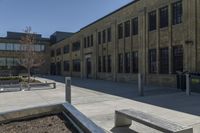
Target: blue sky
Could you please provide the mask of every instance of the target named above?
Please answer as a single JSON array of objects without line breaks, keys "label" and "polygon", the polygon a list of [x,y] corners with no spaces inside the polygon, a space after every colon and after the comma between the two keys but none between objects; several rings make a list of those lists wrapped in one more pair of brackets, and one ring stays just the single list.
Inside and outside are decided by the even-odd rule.
[{"label": "blue sky", "polygon": [[76,32],[81,28],[98,19],[117,9],[133,0],[0,0],[0,36],[5,36],[7,31],[13,31],[22,32],[26,26],[31,26],[34,32],[40,33],[45,37],[47,37],[56,31],[61,31]]}]

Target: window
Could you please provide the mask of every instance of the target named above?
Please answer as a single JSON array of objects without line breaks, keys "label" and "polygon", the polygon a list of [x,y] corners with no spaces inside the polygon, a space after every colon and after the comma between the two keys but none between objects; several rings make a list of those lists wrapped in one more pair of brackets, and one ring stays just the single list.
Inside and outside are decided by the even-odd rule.
[{"label": "window", "polygon": [[61,54],[61,48],[57,48],[56,50],[56,54],[57,56]]},{"label": "window", "polygon": [[107,41],[110,42],[111,42],[111,28],[108,28],[107,31]]},{"label": "window", "polygon": [[4,58],[0,57],[0,67],[5,66],[6,66],[6,58]]},{"label": "window", "polygon": [[40,51],[45,51],[45,46],[44,45],[40,45]]},{"label": "window", "polygon": [[103,72],[106,72],[106,56],[103,56]]},{"label": "window", "polygon": [[182,73],[183,69],[183,47],[181,46],[175,46],[177,47],[173,47],[173,73],[176,73],[176,71],[181,71]]},{"label": "window", "polygon": [[80,72],[80,60],[73,60],[73,71],[76,72]]},{"label": "window", "polygon": [[74,42],[72,45],[72,51],[76,51],[80,50],[80,42]]},{"label": "window", "polygon": [[101,44],[101,32],[98,32],[98,44]]},{"label": "window", "polygon": [[64,66],[64,71],[69,71],[70,68],[69,61],[64,61],[64,65],[63,68]]},{"label": "window", "polygon": [[87,39],[88,38],[84,37],[84,48],[87,48]]},{"label": "window", "polygon": [[132,72],[134,73],[138,73],[138,52],[133,52],[132,55]]},{"label": "window", "polygon": [[138,17],[133,19],[132,20],[132,35],[137,35],[138,33]]},{"label": "window", "polygon": [[103,33],[103,43],[107,42],[106,41],[106,30],[104,30]]},{"label": "window", "polygon": [[51,57],[54,57],[55,55],[55,54],[54,50],[51,50]]},{"label": "window", "polygon": [[118,54],[118,73],[123,73],[123,54]]},{"label": "window", "polygon": [[149,31],[156,30],[156,24],[157,26],[156,19],[156,11],[153,11],[149,13]]},{"label": "window", "polygon": [[156,65],[156,59],[157,61],[156,54],[157,56],[156,51],[156,49],[151,49],[153,50],[149,50],[149,73],[156,73],[157,68]]},{"label": "window", "polygon": [[[13,44],[7,43],[6,46],[6,50],[9,51],[13,51]],[[40,45],[39,44],[39,46],[40,46]]]},{"label": "window", "polygon": [[[20,49],[21,45],[19,44],[13,44],[14,46],[14,51],[20,51],[21,47]],[[0,45],[1,47],[1,43]]]},{"label": "window", "polygon": [[65,45],[67,46],[64,46],[63,52],[64,54],[69,53],[69,45]]},{"label": "window", "polygon": [[130,53],[125,53],[125,73],[130,73]]},{"label": "window", "polygon": [[0,50],[5,51],[6,49],[6,44],[2,43],[0,43]]},{"label": "window", "polygon": [[168,48],[164,48],[160,49],[160,73],[163,74],[168,74],[169,72],[169,59]]},{"label": "window", "polygon": [[88,35],[87,40],[87,47],[90,47],[90,37]]},{"label": "window", "polygon": [[92,47],[94,42],[93,39],[93,35],[91,35],[91,45]]},{"label": "window", "polygon": [[125,24],[125,37],[129,37],[130,35],[130,21],[126,21]]},{"label": "window", "polygon": [[168,26],[168,6],[165,7],[160,9],[160,28],[163,28]]},{"label": "window", "polygon": [[112,71],[112,67],[111,63],[112,63],[111,55],[108,55],[107,63],[108,67],[108,72],[110,73]]},{"label": "window", "polygon": [[98,59],[98,71],[101,72],[101,56],[99,56]]},{"label": "window", "polygon": [[118,39],[124,38],[123,37],[123,24],[122,23],[118,25]]},{"label": "window", "polygon": [[182,23],[182,1],[178,1],[180,2],[173,3],[172,8],[173,12],[172,10],[172,15],[173,19],[172,17],[173,25],[174,25]]}]

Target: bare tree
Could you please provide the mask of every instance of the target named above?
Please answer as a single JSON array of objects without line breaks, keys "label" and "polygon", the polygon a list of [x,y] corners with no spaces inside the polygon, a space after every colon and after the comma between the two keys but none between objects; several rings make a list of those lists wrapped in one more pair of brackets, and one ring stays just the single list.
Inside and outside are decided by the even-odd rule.
[{"label": "bare tree", "polygon": [[20,53],[19,64],[27,69],[28,77],[28,84],[30,81],[31,73],[31,69],[34,67],[38,67],[43,64],[45,60],[44,59],[44,55],[40,53],[37,50],[36,52],[35,46],[37,43],[36,33],[32,32],[32,30],[30,26],[28,27],[26,27],[25,31],[24,29],[25,34],[26,35],[22,37],[20,41],[21,45],[20,47],[21,51]]}]

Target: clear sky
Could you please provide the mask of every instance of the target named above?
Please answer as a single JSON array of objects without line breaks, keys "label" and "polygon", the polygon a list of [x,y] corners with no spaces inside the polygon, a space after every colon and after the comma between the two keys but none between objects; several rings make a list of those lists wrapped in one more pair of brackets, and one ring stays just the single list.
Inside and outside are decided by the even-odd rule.
[{"label": "clear sky", "polygon": [[33,31],[41,34],[45,37],[47,37],[56,31],[60,31],[75,32],[81,28],[98,19],[117,9],[133,0],[0,0],[0,36],[6,36],[6,31],[11,31],[22,32],[26,26],[31,26]]}]

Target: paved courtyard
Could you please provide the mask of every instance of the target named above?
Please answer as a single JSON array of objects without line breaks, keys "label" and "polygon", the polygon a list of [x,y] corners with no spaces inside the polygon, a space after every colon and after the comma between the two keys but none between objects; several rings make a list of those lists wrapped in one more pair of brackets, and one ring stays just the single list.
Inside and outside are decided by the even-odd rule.
[{"label": "paved courtyard", "polygon": [[[72,104],[79,110],[93,121],[98,125],[103,128],[109,131],[116,133],[133,133],[137,132],[142,133],[155,133],[159,132],[134,122],[130,128],[113,128],[114,120],[114,111],[118,109],[126,109],[131,108],[145,112],[182,125],[187,126],[194,126],[194,133],[200,133],[200,94],[193,93],[192,96],[186,96],[184,92],[181,92],[174,88],[167,88],[155,87],[151,86],[145,87],[145,97],[139,97],[137,91],[137,85],[129,83],[118,83],[110,81],[95,80],[89,79],[84,80],[73,78],[72,81]],[[18,92],[0,93],[0,112],[10,111],[25,108],[49,104],[61,103],[64,102],[64,96],[65,92],[64,87],[64,77],[52,77],[36,78],[44,82],[50,82],[52,81],[57,83],[57,89],[49,90],[42,90],[28,91]]]}]

